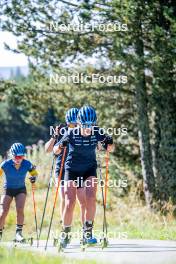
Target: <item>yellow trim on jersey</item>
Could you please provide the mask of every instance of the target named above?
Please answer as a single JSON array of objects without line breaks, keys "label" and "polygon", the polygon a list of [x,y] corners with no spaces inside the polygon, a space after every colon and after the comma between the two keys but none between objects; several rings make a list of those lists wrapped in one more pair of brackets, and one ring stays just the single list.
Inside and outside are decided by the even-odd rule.
[{"label": "yellow trim on jersey", "polygon": [[36,169],[33,170],[29,172],[31,176],[38,176],[38,173]]},{"label": "yellow trim on jersey", "polygon": [[2,168],[0,168],[0,178],[2,176],[4,172]]}]

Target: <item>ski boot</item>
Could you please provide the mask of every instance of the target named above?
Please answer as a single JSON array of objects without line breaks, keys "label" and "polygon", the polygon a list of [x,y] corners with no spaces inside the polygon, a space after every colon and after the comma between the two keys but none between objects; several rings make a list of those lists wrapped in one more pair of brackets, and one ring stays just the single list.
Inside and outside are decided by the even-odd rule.
[{"label": "ski boot", "polygon": [[22,231],[17,231],[16,234],[14,241],[14,243],[25,243],[26,241],[22,234]]},{"label": "ski boot", "polygon": [[71,227],[65,227],[61,232],[60,238],[60,242],[58,250],[60,252],[64,250],[70,242],[71,238],[70,231],[71,231]]},{"label": "ski boot", "polygon": [[81,248],[84,252],[86,250],[84,249],[88,246],[93,246],[97,244],[97,239],[95,237],[94,238],[92,234],[93,224],[92,222],[86,221],[83,227],[83,237],[81,241]]}]

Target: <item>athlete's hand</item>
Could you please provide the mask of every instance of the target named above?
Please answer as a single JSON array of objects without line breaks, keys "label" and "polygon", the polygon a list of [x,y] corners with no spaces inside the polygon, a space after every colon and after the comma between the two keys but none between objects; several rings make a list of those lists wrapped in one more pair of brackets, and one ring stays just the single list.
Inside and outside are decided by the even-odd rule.
[{"label": "athlete's hand", "polygon": [[105,140],[102,142],[103,148],[109,151],[110,153],[112,151],[113,147],[113,138],[110,136],[106,136]]},{"label": "athlete's hand", "polygon": [[62,142],[60,146],[61,148],[66,147],[69,143],[69,138],[65,138]]},{"label": "athlete's hand", "polygon": [[107,146],[107,151],[109,152],[113,152],[114,150],[114,145],[112,144]]},{"label": "athlete's hand", "polygon": [[36,182],[36,177],[34,176],[30,177],[29,179],[32,184]]},{"label": "athlete's hand", "polygon": [[56,139],[57,137],[58,135],[59,137],[60,131],[61,129],[65,127],[65,124],[61,124],[63,123],[59,124],[57,127],[56,125],[55,132],[52,136],[52,138]]}]

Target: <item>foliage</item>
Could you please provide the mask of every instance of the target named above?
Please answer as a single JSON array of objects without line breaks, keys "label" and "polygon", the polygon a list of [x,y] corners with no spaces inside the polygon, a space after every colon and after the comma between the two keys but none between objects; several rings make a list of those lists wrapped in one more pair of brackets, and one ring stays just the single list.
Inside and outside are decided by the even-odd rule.
[{"label": "foliage", "polygon": [[[44,132],[34,132],[35,136],[28,139],[30,143],[38,137],[45,139],[46,123],[64,120],[64,112],[73,105],[79,107],[84,104],[89,103],[96,107],[98,113],[100,126],[128,127],[128,136],[123,137],[115,136],[115,142],[116,148],[114,154],[114,161],[133,172],[137,180],[143,178],[145,198],[149,207],[154,200],[161,201],[161,206],[171,198],[175,204],[175,171],[176,167],[175,156],[176,143],[175,138],[176,131],[175,114],[176,99],[175,94],[175,48],[176,12],[174,0],[167,1],[163,0],[145,1],[135,0],[123,1],[118,0],[106,1],[85,1],[81,0],[77,3],[62,1],[17,0],[8,2],[4,0],[2,4],[3,15],[2,28],[11,32],[18,37],[18,47],[16,52],[22,52],[29,57],[31,72],[29,79],[24,82],[12,84],[6,83],[1,85],[0,94],[2,104],[15,106],[15,111],[19,111],[19,118]],[[127,75],[129,81],[125,84],[91,83],[81,83],[51,84],[49,76],[53,74],[70,75],[76,72],[83,75],[95,73],[106,75]],[[89,26],[85,32],[74,30],[63,32],[49,28],[50,22],[55,22],[59,25],[63,24],[67,25],[75,23]],[[91,25],[106,24],[113,23],[118,25],[127,24],[128,30],[102,31],[98,26],[91,30]],[[48,113],[53,111],[53,119],[48,118]],[[142,165],[142,172],[139,172],[140,160]],[[5,91],[5,99],[1,91]],[[91,57],[94,62],[88,62]]]}]

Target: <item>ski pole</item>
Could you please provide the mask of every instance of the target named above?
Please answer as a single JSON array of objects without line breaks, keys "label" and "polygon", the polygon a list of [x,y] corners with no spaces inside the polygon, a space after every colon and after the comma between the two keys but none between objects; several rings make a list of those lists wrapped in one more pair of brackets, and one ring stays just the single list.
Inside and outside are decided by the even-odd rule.
[{"label": "ski pole", "polygon": [[99,170],[100,184],[102,196],[103,208],[103,237],[105,232],[106,236],[107,239],[107,228],[106,213],[106,209],[105,198],[104,193],[103,182],[102,171],[100,157],[98,152],[98,160]]},{"label": "ski pole", "polygon": [[51,184],[53,172],[55,160],[55,155],[53,158],[52,165],[50,173],[50,175],[47,191],[45,201],[43,212],[42,218],[39,231],[39,242],[40,240],[41,234],[43,226],[44,219],[46,211],[46,208],[48,200],[49,192]]},{"label": "ski pole", "polygon": [[106,170],[105,185],[105,206],[106,208],[107,194],[108,185],[109,171],[109,151],[107,147],[106,154],[106,158],[105,156],[106,164]]},{"label": "ski pole", "polygon": [[64,147],[64,149],[61,162],[61,166],[58,178],[58,184],[56,190],[54,201],[53,207],[52,211],[51,218],[49,226],[47,238],[45,248],[46,251],[48,243],[48,242],[50,234],[52,223],[55,209],[58,195],[59,188],[62,174],[63,170],[64,164],[66,153],[66,147]]},{"label": "ski pole", "polygon": [[32,192],[33,206],[34,210],[35,222],[36,233],[37,239],[37,248],[39,244],[38,229],[37,216],[36,209],[35,194],[34,195],[35,189],[35,185],[36,184],[32,183]]}]

